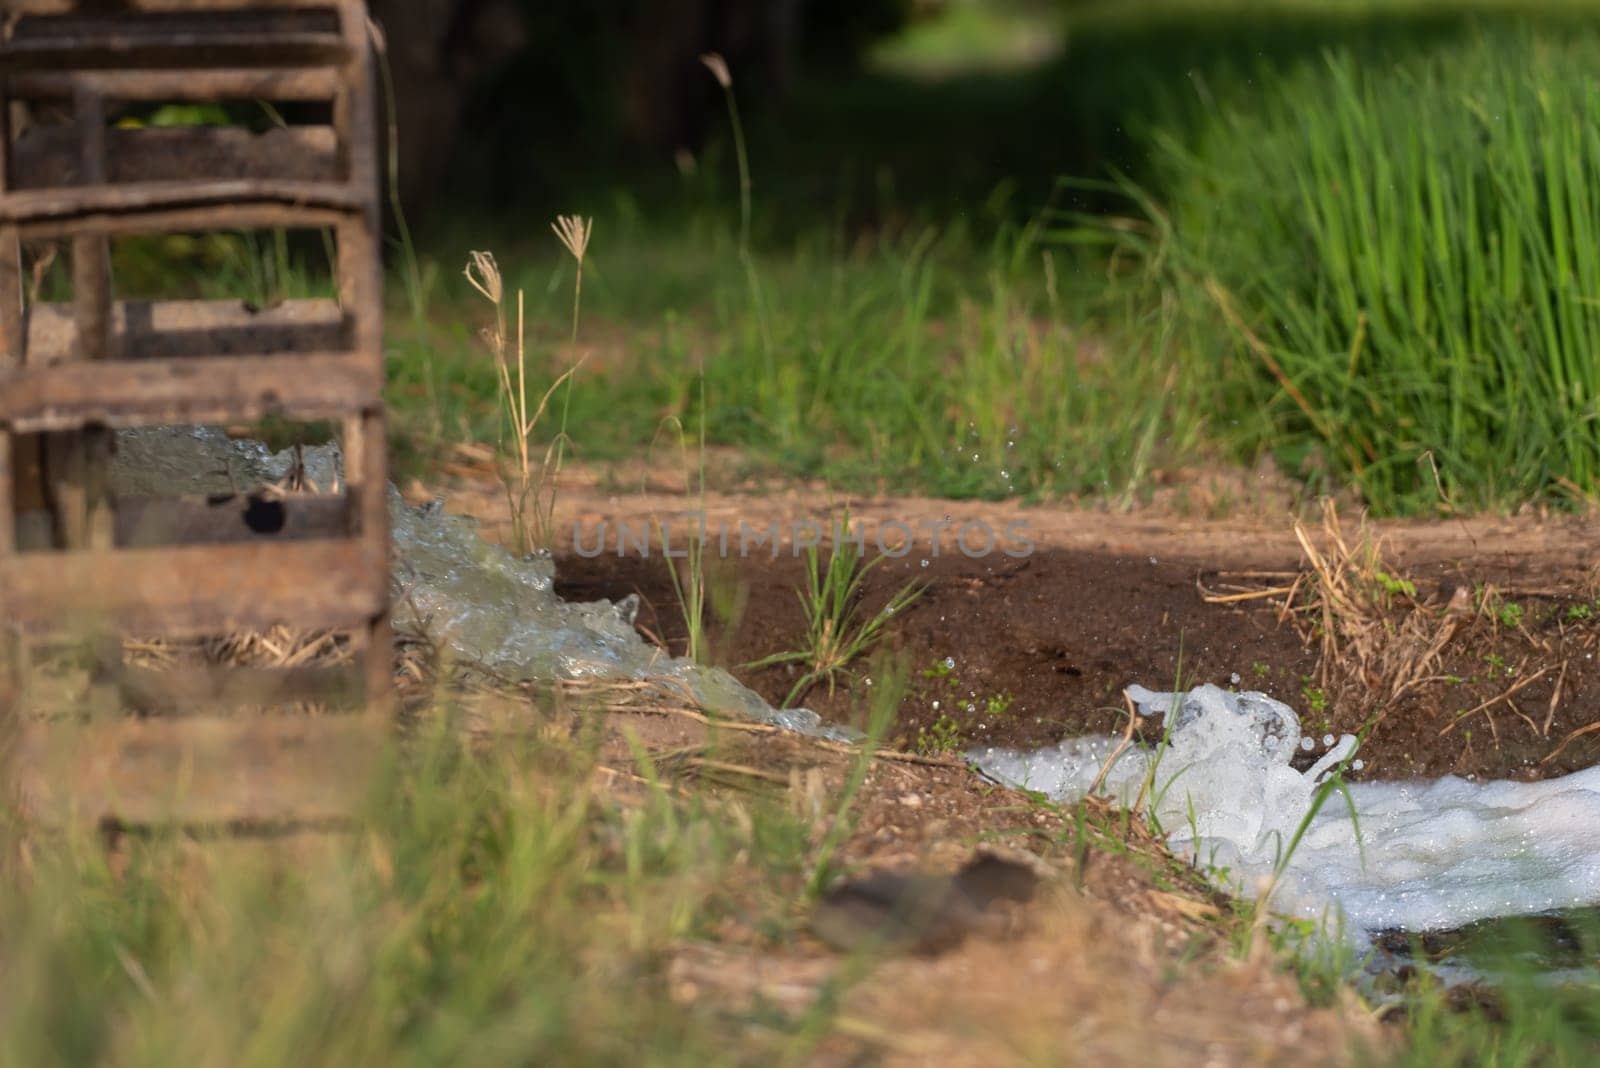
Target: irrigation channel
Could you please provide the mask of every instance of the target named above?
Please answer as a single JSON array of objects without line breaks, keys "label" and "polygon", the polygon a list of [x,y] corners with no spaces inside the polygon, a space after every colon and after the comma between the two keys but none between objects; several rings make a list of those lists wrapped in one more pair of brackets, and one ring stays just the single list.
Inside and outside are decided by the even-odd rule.
[{"label": "irrigation channel", "polygon": [[[1202,686],[1178,695],[1134,686],[1127,691],[1143,716],[1164,716],[1159,743],[1151,748],[1110,736],[1081,736],[1039,749],[977,748],[965,754],[976,770],[998,782],[1070,803],[1093,790],[1129,805],[1138,802],[1158,821],[1173,851],[1192,860],[1225,892],[1256,898],[1269,895],[1272,912],[1315,922],[1329,938],[1352,940],[1360,949],[1396,945],[1511,917],[1559,917],[1600,907],[1600,766],[1542,782],[1472,781],[1451,776],[1423,781],[1345,783],[1337,773],[1361,760],[1355,737],[1305,734],[1295,710],[1267,694]],[[664,655],[634,630],[635,599],[570,603],[556,596],[553,561],[546,557],[518,558],[479,536],[474,522],[434,506],[412,507],[390,489],[398,627],[423,625],[459,657],[509,679],[657,679],[687,687],[706,711],[835,738],[851,736],[804,709],[777,710],[724,670]],[[338,477],[339,455],[334,445],[274,454],[265,446],[200,426],[126,432],[120,436],[114,478],[120,492],[155,494],[211,492],[279,480],[294,463],[314,482],[327,487]],[[1290,765],[1310,753],[1318,758],[1303,772]],[[1564,964],[1553,951],[1547,967],[1560,975]]]}]

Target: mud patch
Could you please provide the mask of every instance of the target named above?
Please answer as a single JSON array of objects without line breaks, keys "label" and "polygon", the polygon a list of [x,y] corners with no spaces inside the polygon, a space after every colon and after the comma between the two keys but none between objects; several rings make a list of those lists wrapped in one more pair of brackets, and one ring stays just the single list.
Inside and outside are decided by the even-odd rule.
[{"label": "mud patch", "polygon": [[[1044,548],[1027,559],[1001,563],[948,555],[887,561],[867,579],[866,604],[876,607],[908,580],[927,581],[927,594],[897,618],[886,644],[912,665],[912,685],[901,711],[895,744],[925,752],[956,752],[973,745],[1037,746],[1076,734],[1120,732],[1127,716],[1121,690],[1133,681],[1163,688],[1204,683],[1267,692],[1298,708],[1308,732],[1318,737],[1358,731],[1372,716],[1378,697],[1357,678],[1329,682],[1317,641],[1289,622],[1275,600],[1211,603],[1204,594],[1239,579],[1240,567],[1228,560]],[[1452,774],[1490,778],[1544,778],[1591,766],[1600,756],[1600,725],[1600,637],[1590,575],[1573,567],[1493,558],[1438,561],[1408,572],[1419,602],[1442,614],[1458,589],[1496,588],[1498,600],[1473,616],[1440,654],[1428,677],[1386,708],[1362,747],[1363,776],[1389,779]],[[799,643],[806,623],[795,593],[806,581],[801,561],[784,556],[724,562],[712,580],[732,591],[723,599],[740,610],[706,620],[714,656],[770,701],[782,701],[797,677],[793,669],[740,670],[742,665]],[[640,595],[640,628],[676,653],[683,650],[687,630],[663,560],[560,557],[557,592],[573,600]],[[803,702],[837,723],[858,715],[870,673],[861,666],[831,694],[824,683],[806,693]],[[1296,561],[1270,561],[1287,572]]]}]

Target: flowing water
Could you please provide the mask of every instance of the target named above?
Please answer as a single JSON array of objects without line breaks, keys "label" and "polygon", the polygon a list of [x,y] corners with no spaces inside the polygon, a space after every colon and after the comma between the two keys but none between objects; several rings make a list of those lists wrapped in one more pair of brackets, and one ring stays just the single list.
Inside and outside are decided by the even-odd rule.
[{"label": "flowing water", "polygon": [[[1164,715],[1164,743],[1150,750],[1103,737],[1074,738],[1040,750],[978,749],[967,755],[981,771],[1000,782],[1071,802],[1093,789],[1129,804],[1141,798],[1179,852],[1194,858],[1224,888],[1253,898],[1269,894],[1275,910],[1335,926],[1359,937],[1382,931],[1431,932],[1461,928],[1490,918],[1550,913],[1600,904],[1600,767],[1542,783],[1473,782],[1451,777],[1425,782],[1345,782],[1334,773],[1356,764],[1354,737],[1307,739],[1293,710],[1265,694],[1201,687],[1183,694],[1162,694],[1131,686],[1129,693],[1145,715]],[[568,603],[554,593],[554,565],[547,556],[517,557],[479,537],[474,523],[433,506],[412,508],[391,491],[397,626],[423,629],[463,658],[505,677],[659,679],[686,686],[709,712],[770,722],[799,731],[845,737],[806,710],[776,710],[726,672],[668,656],[641,640],[632,625],[637,601]],[[207,428],[165,428],[120,434],[116,481],[120,493],[221,493],[281,479],[295,470],[326,490],[339,476],[339,455],[333,446],[274,454],[258,442],[238,442]],[[1303,772],[1291,765],[1316,749],[1323,754]]]},{"label": "flowing water", "polygon": [[[475,521],[446,513],[438,504],[410,507],[391,486],[389,492],[394,568],[394,620],[397,628],[421,631],[465,660],[507,679],[615,679],[653,681],[688,690],[699,705],[712,714],[773,723],[786,728],[839,739],[850,736],[805,709],[776,710],[725,670],[671,657],[644,641],[633,627],[637,598],[572,604],[554,593],[554,563],[545,553],[519,558],[479,536]],[[120,494],[154,496],[239,492],[290,479],[329,492],[342,476],[341,456],[334,443],[275,453],[259,441],[231,439],[218,429],[198,425],[120,431],[112,475],[113,488]]]},{"label": "flowing water", "polygon": [[[1114,738],[1079,738],[1042,750],[981,749],[968,755],[982,771],[1005,784],[1037,790],[1061,802],[1081,798],[1092,788],[1130,804],[1140,793],[1174,849],[1194,859],[1228,890],[1253,898],[1270,892],[1274,910],[1342,926],[1353,934],[1400,930],[1416,933],[1458,929],[1490,918],[1543,914],[1600,903],[1600,767],[1540,783],[1474,782],[1454,777],[1412,782],[1332,782],[1333,773],[1353,761],[1354,737],[1303,739],[1294,710],[1262,693],[1233,693],[1208,684],[1177,696],[1129,687],[1142,714],[1167,714],[1163,744],[1153,749],[1129,747],[1119,754]],[[1310,744],[1326,751],[1308,770],[1296,771],[1290,763]]]}]

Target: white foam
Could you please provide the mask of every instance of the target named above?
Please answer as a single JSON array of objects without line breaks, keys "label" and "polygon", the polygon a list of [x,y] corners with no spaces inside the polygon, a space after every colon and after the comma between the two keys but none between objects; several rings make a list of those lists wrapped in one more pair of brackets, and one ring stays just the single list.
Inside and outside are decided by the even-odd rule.
[{"label": "white foam", "polygon": [[[1355,751],[1355,738],[1344,736],[1308,771],[1298,772],[1288,765],[1300,741],[1298,720],[1290,708],[1260,693],[1233,693],[1205,685],[1184,695],[1158,694],[1134,686],[1128,691],[1145,714],[1168,713],[1167,743],[1155,750],[1129,748],[1105,773],[1099,791],[1129,804],[1140,795],[1177,851],[1200,861],[1227,890],[1254,897],[1271,888],[1274,911],[1323,921],[1340,913],[1350,930],[1445,930],[1489,918],[1600,904],[1600,767],[1541,783],[1471,782],[1452,776],[1429,782],[1348,784],[1348,793],[1325,790],[1320,810],[1308,819],[1322,784]],[[1088,791],[1118,742],[1097,737],[1073,739],[1039,751],[984,749],[968,754],[986,773],[1005,783],[1035,789],[1059,800],[1075,800]],[[1284,862],[1283,854],[1303,826],[1302,838]]]}]

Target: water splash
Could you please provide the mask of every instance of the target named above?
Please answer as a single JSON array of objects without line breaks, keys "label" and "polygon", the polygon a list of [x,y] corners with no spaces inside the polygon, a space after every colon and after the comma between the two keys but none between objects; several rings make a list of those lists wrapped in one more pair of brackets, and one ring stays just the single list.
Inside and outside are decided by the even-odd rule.
[{"label": "water splash", "polygon": [[[1350,931],[1448,931],[1484,919],[1579,908],[1600,903],[1600,767],[1540,783],[1472,782],[1451,776],[1428,782],[1348,783],[1347,792],[1329,789],[1316,809],[1319,790],[1355,750],[1355,738],[1345,735],[1304,773],[1289,766],[1301,735],[1293,709],[1263,694],[1203,686],[1178,696],[1128,688],[1143,715],[1167,714],[1165,745],[1151,749],[1130,746],[1106,771],[1098,791],[1128,805],[1140,797],[1178,852],[1199,862],[1226,890],[1254,898],[1271,887],[1274,910],[1323,922],[1339,914]],[[973,751],[968,756],[992,778],[1070,802],[1086,794],[1118,747],[1116,739],[1090,736],[1032,752],[994,748]]]},{"label": "water splash", "polygon": [[[422,629],[465,659],[512,680],[596,679],[657,680],[684,687],[707,713],[770,723],[805,733],[839,739],[853,737],[846,729],[826,725],[808,709],[776,709],[724,670],[669,656],[644,641],[633,628],[638,598],[580,603],[563,601],[554,591],[554,563],[546,553],[519,558],[481,537],[475,521],[446,513],[439,504],[409,506],[392,487],[388,489],[394,562],[394,618],[397,626]],[[274,453],[259,441],[231,439],[218,428],[179,426],[120,431],[111,480],[118,494],[156,496],[241,492],[284,479],[298,466],[303,477],[327,492],[342,479],[342,458],[336,443]]]},{"label": "water splash", "polygon": [[[1339,911],[1351,930],[1448,931],[1484,919],[1585,907],[1600,903],[1600,767],[1541,783],[1472,783],[1452,776],[1426,783],[1353,783],[1312,811],[1328,777],[1355,752],[1355,739],[1345,735],[1303,773],[1290,765],[1298,750],[1315,748],[1292,709],[1264,694],[1204,686],[1180,695],[1135,688],[1128,689],[1143,715],[1165,715],[1163,746],[1121,749],[1117,739],[1087,736],[1029,752],[988,747],[968,755],[989,776],[1070,802],[1092,788],[1129,804],[1142,799],[1178,851],[1201,862],[1226,889],[1253,897],[1272,884],[1274,909],[1322,921]],[[391,490],[397,623],[425,627],[459,654],[508,677],[662,679],[684,684],[708,710],[826,736],[845,737],[808,710],[776,710],[726,672],[663,655],[632,630],[635,601],[566,603],[554,593],[554,567],[548,556],[517,557],[481,539],[472,520],[449,515],[436,505],[413,509]],[[296,463],[324,490],[340,476],[340,456],[332,445],[274,454],[259,442],[233,440],[204,426],[119,432],[113,482],[120,494],[231,493],[283,478]]]},{"label": "water splash", "polygon": [[447,513],[437,504],[412,508],[391,489],[391,530],[395,559],[395,624],[424,629],[464,658],[511,679],[612,679],[669,680],[684,685],[706,711],[725,716],[753,719],[812,734],[845,738],[843,730],[823,725],[815,713],[805,709],[774,709],[725,670],[666,655],[640,638],[633,624],[639,601],[633,594],[619,601],[566,602],[554,592],[554,564],[547,554],[518,557],[481,537],[473,520]]}]

